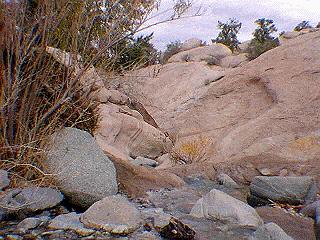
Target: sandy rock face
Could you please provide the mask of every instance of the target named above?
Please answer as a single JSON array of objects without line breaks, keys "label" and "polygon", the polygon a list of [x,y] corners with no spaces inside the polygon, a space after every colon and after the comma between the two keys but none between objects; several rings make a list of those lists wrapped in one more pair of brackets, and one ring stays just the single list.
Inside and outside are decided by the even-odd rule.
[{"label": "sandy rock face", "polygon": [[[320,52],[314,50],[320,48],[320,31],[304,34],[296,38],[288,40],[286,44],[278,47],[267,52],[256,59],[239,67],[225,71],[223,78],[207,85],[203,83],[213,71],[222,71],[218,66],[211,67],[202,62],[175,62],[158,67],[158,75],[142,78],[125,77],[136,91],[144,94],[137,97],[145,106],[149,113],[154,117],[160,128],[179,137],[184,140],[203,135],[209,137],[214,142],[209,162],[225,162],[230,161],[257,165],[261,168],[273,164],[277,171],[284,167],[290,167],[290,164],[299,162],[301,167],[307,164],[315,164],[320,156],[315,154],[319,148],[319,142],[316,134],[319,130],[320,122],[319,114],[320,110]],[[156,68],[151,67],[137,71],[145,76]],[[314,175],[320,169],[314,165],[312,171]],[[299,175],[304,174],[298,169],[294,169]],[[196,51],[203,48],[196,48],[188,51]],[[172,57],[176,58],[187,51]]]},{"label": "sandy rock face", "polygon": [[158,129],[143,121],[143,117],[137,111],[124,107],[110,103],[110,104],[99,105],[101,120],[98,125],[95,136],[100,144],[107,144],[116,148],[128,156],[135,157],[141,156],[153,159],[160,156],[167,151],[171,149],[172,145],[171,140],[163,133]]}]

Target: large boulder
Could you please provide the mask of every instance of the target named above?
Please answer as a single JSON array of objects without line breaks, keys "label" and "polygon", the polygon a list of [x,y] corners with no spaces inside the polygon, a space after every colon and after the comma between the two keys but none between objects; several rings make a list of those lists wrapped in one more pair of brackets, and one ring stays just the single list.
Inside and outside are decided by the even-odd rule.
[{"label": "large boulder", "polygon": [[95,132],[95,136],[99,145],[101,146],[107,144],[117,149],[128,156],[135,158],[139,156],[155,159],[156,157],[160,156],[171,149],[172,143],[170,139],[162,132],[158,129],[144,121],[142,116],[139,112],[126,107],[110,103],[108,104],[103,104],[99,106],[100,120],[97,128]]},{"label": "large boulder", "polygon": [[90,228],[102,229],[108,232],[116,234],[128,234],[136,230],[141,225],[142,219],[140,213],[135,206],[122,196],[118,195],[107,197],[99,201],[94,204],[86,211],[82,215],[80,219],[82,223],[86,226]]},{"label": "large boulder", "polygon": [[192,209],[190,213],[193,216],[199,218],[203,218],[215,220],[219,220],[226,223],[249,227],[257,227],[263,223],[262,219],[259,216],[253,208],[241,201],[232,197],[225,193],[215,189],[213,189],[206,195],[203,198],[199,199]]},{"label": "large boulder", "polygon": [[128,157],[120,151],[117,150],[117,149],[106,144],[101,143],[102,148],[106,155],[112,160],[115,165],[117,172],[117,180],[119,184],[119,188],[126,193],[131,197],[144,197],[148,191],[154,190],[158,190],[164,188],[178,188],[184,186],[184,181],[179,177],[172,173],[167,172],[150,168],[139,166],[134,165]]},{"label": "large boulder", "polygon": [[255,177],[250,185],[250,191],[253,196],[267,200],[271,200],[275,202],[295,204],[302,204],[306,202],[311,202],[315,200],[317,196],[317,188],[314,179],[311,177],[284,177],[276,176],[274,177],[260,176]]},{"label": "large boulder", "polygon": [[93,137],[88,132],[73,128],[65,128],[60,131],[55,133],[51,138],[51,141],[47,151],[47,157],[44,163],[58,185],[60,189],[71,202],[72,204],[84,207],[89,207],[95,202],[107,196],[116,194],[118,190],[116,178],[116,170],[113,163],[110,160],[103,152],[96,143]]},{"label": "large boulder", "polygon": [[231,50],[229,48],[222,44],[212,44],[212,45],[195,48],[194,48],[190,50],[180,52],[172,56],[168,61],[169,63],[176,62],[195,62],[206,61],[213,58],[217,60],[219,60],[223,58],[232,54]]},{"label": "large boulder", "polygon": [[202,41],[200,39],[196,38],[192,38],[190,39],[189,39],[183,42],[181,46],[181,51],[184,51],[199,47],[202,45]]},{"label": "large boulder", "polygon": [[220,60],[219,65],[220,66],[224,68],[233,68],[238,67],[238,66],[247,62],[248,62],[248,58],[247,58],[246,54],[238,54],[240,55],[236,55],[228,56]]}]

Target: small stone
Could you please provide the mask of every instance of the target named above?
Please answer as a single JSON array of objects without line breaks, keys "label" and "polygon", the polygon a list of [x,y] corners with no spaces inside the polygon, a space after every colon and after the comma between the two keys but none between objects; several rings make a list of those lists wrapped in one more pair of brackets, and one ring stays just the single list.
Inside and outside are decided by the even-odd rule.
[{"label": "small stone", "polygon": [[26,218],[17,225],[17,229],[22,232],[26,232],[28,230],[33,229],[39,226],[42,222],[40,218]]},{"label": "small stone", "polygon": [[130,162],[134,165],[140,166],[151,167],[156,167],[158,166],[158,162],[154,160],[147,158],[142,157],[138,157],[132,161]]},{"label": "small stone", "polygon": [[316,209],[320,207],[320,200],[315,202],[314,202],[308,205],[301,209],[300,213],[306,216],[313,218],[315,218],[316,214]]},{"label": "small stone", "polygon": [[268,168],[261,168],[263,169],[258,169],[258,171],[259,171],[261,175],[266,176],[270,176],[274,175],[270,169]]},{"label": "small stone", "polygon": [[[140,213],[135,206],[131,203],[124,197],[119,195],[107,197],[93,204],[88,210],[84,212],[80,218],[80,220],[86,227],[98,229],[103,229],[108,232],[118,232],[125,231],[126,233],[130,233],[138,229],[142,221]],[[126,229],[122,227],[126,225]]]},{"label": "small stone", "polygon": [[162,208],[155,208],[153,209],[148,209],[143,211],[142,214],[145,220],[146,219],[152,219],[153,224],[155,229],[160,229],[169,224],[170,220],[173,217],[169,214],[164,213]]},{"label": "small stone", "polygon": [[24,238],[18,235],[7,235],[5,239],[6,240],[21,240]]},{"label": "small stone", "polygon": [[7,187],[8,185],[9,187],[10,181],[8,177],[8,172],[4,170],[0,170],[0,191]]},{"label": "small stone", "polygon": [[254,234],[254,240],[273,240],[271,239],[278,240],[294,240],[294,239],[285,233],[277,224],[273,223],[268,223],[263,225],[258,227],[258,228]]},{"label": "small stone", "polygon": [[224,185],[225,187],[234,188],[239,188],[239,186],[231,177],[226,174],[223,173],[221,174],[217,177],[217,180],[220,185]]},{"label": "small stone", "polygon": [[74,230],[73,231],[82,236],[88,236],[95,232],[93,229],[89,229],[84,227],[84,226],[80,221],[79,219],[81,215],[74,212],[67,214],[63,214],[56,217],[49,223],[48,228],[51,229]]},{"label": "small stone", "polygon": [[279,176],[280,176],[284,177],[288,175],[288,170],[286,169],[282,169],[281,171],[280,169]]}]

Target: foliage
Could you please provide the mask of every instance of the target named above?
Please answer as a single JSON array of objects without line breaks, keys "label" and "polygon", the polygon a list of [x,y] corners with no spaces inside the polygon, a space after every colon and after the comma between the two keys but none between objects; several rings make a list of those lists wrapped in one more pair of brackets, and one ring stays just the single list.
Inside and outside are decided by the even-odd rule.
[{"label": "foliage", "polygon": [[183,142],[174,147],[171,152],[171,159],[173,164],[190,164],[194,162],[198,162],[205,161],[207,157],[206,155],[210,142],[208,138],[203,137],[199,137],[189,141]]},{"label": "foliage", "polygon": [[170,58],[171,57],[176,54],[180,52],[181,51],[181,47],[182,45],[181,41],[174,41],[176,42],[172,42],[168,44],[167,43],[166,49],[163,53],[161,59],[161,63],[167,63]]},{"label": "foliage", "polygon": [[238,20],[234,19],[229,19],[229,21],[225,23],[218,21],[218,29],[220,29],[221,30],[217,38],[212,40],[213,42],[217,43],[221,43],[229,47],[232,51],[233,52],[238,49],[239,41],[237,38],[237,34],[238,34],[241,28],[242,24]]},{"label": "foliage", "polygon": [[[124,1],[108,1],[104,4],[115,4],[104,7],[109,14],[101,16],[101,6],[93,5],[98,1],[62,0],[55,1],[37,0],[0,2],[0,125],[0,168],[9,170],[14,177],[19,180],[43,181],[49,177],[42,162],[45,153],[44,149],[49,135],[58,129],[65,126],[76,127],[92,133],[98,120],[95,103],[88,97],[94,89],[81,87],[80,80],[84,72],[94,64],[104,63],[105,57],[108,56],[107,71],[114,71],[117,60],[114,49],[123,48],[121,43],[134,34],[135,29],[146,16],[142,15],[149,11],[149,6],[145,5],[148,1],[135,1],[131,4],[126,2],[120,7],[119,3]],[[47,46],[55,47],[70,52],[72,56],[83,56],[80,65],[82,70],[76,73],[72,68],[67,68],[56,62],[46,51]],[[148,46],[151,35],[133,40],[129,38],[130,48],[141,51],[132,57],[139,55]],[[101,20],[104,24],[98,24]]]},{"label": "foliage", "polygon": [[115,68],[119,70],[130,70],[134,68],[147,66],[150,65],[155,64],[159,62],[159,53],[150,42],[153,36],[153,32],[152,34],[145,36],[140,36],[136,38],[131,37],[125,40],[118,44],[117,49],[119,49],[117,60],[115,64]]},{"label": "foliage", "polygon": [[269,19],[261,18],[262,19],[257,19],[255,22],[258,26],[255,30],[253,34],[254,38],[255,39],[260,42],[263,43],[266,41],[276,39],[271,34],[277,31],[277,28],[275,26],[274,21]]},{"label": "foliage", "polygon": [[279,42],[278,38],[272,37],[272,33],[276,32],[277,30],[273,21],[273,20],[263,18],[255,21],[255,22],[258,26],[255,30],[253,34],[254,38],[251,41],[249,45],[247,57],[248,57],[250,61],[256,58],[262,54],[278,46],[279,46]]},{"label": "foliage", "polygon": [[301,22],[294,28],[294,31],[300,31],[304,29],[312,28],[312,27],[309,22],[310,21],[305,21],[305,20]]}]

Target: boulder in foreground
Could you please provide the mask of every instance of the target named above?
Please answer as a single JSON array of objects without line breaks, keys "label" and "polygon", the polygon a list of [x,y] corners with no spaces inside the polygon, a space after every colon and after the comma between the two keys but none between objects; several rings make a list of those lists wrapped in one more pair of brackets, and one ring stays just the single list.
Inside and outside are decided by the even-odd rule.
[{"label": "boulder in foreground", "polygon": [[113,163],[111,161],[103,152],[96,143],[93,137],[88,132],[73,128],[65,128],[52,136],[51,146],[49,148],[46,161],[45,162],[49,172],[55,174],[54,179],[57,183],[60,189],[73,204],[82,207],[86,208],[90,206],[95,202],[107,196],[116,194],[118,190],[116,178],[116,170]]},{"label": "boulder in foreground", "polygon": [[203,198],[199,199],[192,209],[190,214],[195,217],[200,218],[204,218],[208,219],[217,220],[231,224],[248,227],[257,227],[263,223],[262,219],[259,216],[256,212],[255,209],[241,201],[234,198],[225,193],[215,189],[213,189],[206,195]]}]

